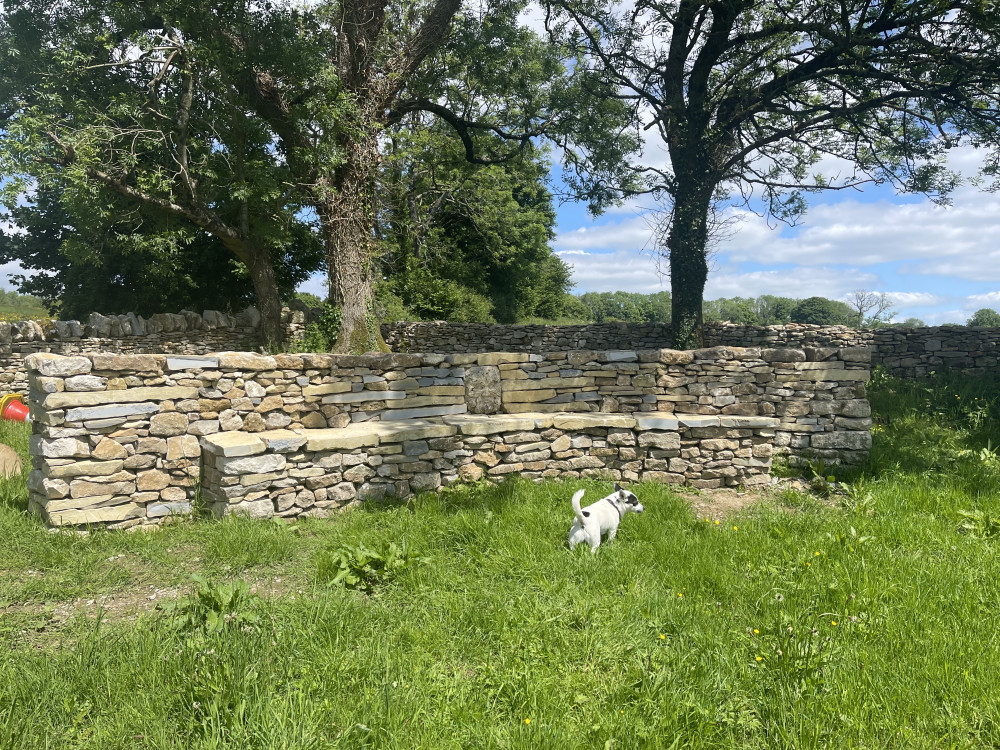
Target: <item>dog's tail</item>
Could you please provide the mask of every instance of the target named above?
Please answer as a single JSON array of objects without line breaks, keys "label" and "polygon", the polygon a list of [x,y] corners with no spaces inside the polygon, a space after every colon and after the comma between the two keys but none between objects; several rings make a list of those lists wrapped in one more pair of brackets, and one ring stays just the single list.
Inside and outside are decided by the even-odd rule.
[{"label": "dog's tail", "polygon": [[586,492],[581,489],[576,492],[572,497],[572,506],[577,520],[582,526],[584,523],[584,513],[581,508],[580,502]]}]

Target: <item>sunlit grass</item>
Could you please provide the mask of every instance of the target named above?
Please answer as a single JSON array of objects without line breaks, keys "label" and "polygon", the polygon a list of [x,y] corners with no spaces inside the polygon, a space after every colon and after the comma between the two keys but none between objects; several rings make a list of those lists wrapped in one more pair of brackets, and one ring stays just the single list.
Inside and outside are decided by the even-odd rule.
[{"label": "sunlit grass", "polygon": [[[284,525],[260,521],[184,522],[155,533],[50,534],[26,514],[14,488],[0,506],[0,610],[0,675],[0,747],[297,748],[668,748],[985,747],[1000,743],[995,685],[1000,684],[1000,554],[1000,470],[992,451],[998,444],[995,383],[957,380],[925,386],[878,380],[870,395],[878,418],[871,461],[859,470],[833,470],[851,491],[819,502],[790,492],[718,522],[697,519],[684,500],[660,485],[636,488],[648,512],[626,518],[616,544],[592,557],[584,549],[568,552],[569,496],[580,485],[594,498],[610,488],[602,483],[508,483],[452,490],[406,503],[357,508],[335,519]],[[152,586],[183,586],[195,571],[215,581],[245,578],[262,592],[218,626],[178,630],[179,619],[140,597],[139,620],[91,614],[47,626],[43,610],[55,602]],[[384,551],[390,543],[405,544],[418,560],[401,568],[370,595],[319,584],[316,571],[343,545]]]}]

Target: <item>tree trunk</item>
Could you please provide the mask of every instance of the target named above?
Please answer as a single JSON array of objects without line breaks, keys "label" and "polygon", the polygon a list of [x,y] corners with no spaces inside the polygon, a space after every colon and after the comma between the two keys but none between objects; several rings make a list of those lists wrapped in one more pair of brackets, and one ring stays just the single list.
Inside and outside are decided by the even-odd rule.
[{"label": "tree trunk", "polygon": [[371,351],[388,351],[380,332],[374,313],[373,275],[375,264],[375,181],[379,155],[377,137],[370,136],[350,142],[347,161],[336,170],[333,187],[323,202],[320,214],[327,258],[330,302],[340,308],[342,316],[339,336],[332,351],[358,354]]},{"label": "tree trunk", "polygon": [[702,310],[704,290],[708,272],[707,253],[708,229],[708,215],[711,203],[712,189],[702,184],[691,185],[687,180],[679,180],[674,199],[674,208],[667,240],[671,281],[672,305],[672,325],[673,347],[684,350],[698,348],[704,345]]},{"label": "tree trunk", "polygon": [[249,261],[247,263],[261,314],[261,338],[263,347],[269,351],[279,351],[284,339],[284,333],[281,318],[281,303],[273,265],[268,251],[263,248],[248,248]]}]

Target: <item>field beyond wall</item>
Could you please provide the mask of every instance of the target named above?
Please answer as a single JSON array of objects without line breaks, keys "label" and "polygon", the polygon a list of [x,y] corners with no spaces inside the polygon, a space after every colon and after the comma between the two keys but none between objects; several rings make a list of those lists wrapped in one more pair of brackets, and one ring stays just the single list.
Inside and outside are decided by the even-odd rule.
[{"label": "field beyond wall", "polygon": [[[748,496],[673,493],[664,486],[640,485],[636,490],[648,512],[626,518],[615,545],[594,556],[565,549],[572,490],[584,486],[591,502],[610,490],[608,483],[508,483],[427,494],[405,504],[365,505],[323,522],[185,521],[154,532],[51,533],[27,513],[23,476],[0,484],[0,748],[715,748],[982,747],[1000,744],[1000,713],[994,691],[1000,680],[1000,473],[997,383],[979,380],[902,383],[877,376],[869,391],[877,422],[870,461],[850,474],[815,465],[812,473],[838,481],[836,491],[807,494],[779,489],[736,511]],[[27,431],[4,421],[0,438],[26,454]],[[334,583],[338,575],[358,578],[356,591]]]}]

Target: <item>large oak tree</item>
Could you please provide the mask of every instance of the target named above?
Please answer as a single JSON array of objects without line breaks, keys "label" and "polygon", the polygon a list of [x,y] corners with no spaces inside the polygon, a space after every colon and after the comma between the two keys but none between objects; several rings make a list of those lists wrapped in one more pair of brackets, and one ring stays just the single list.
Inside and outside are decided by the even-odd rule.
[{"label": "large oak tree", "polygon": [[[634,118],[665,147],[668,163],[637,166],[646,179],[645,190],[666,198],[668,211],[662,239],[670,267],[675,345],[687,348],[701,343],[701,307],[708,270],[707,253],[714,211],[740,198],[780,219],[791,220],[804,210],[803,190],[841,189],[867,182],[890,182],[901,190],[922,191],[941,199],[955,183],[941,158],[947,149],[963,143],[995,145],[998,124],[1000,27],[995,3],[984,0],[642,0],[624,4],[585,0],[547,1],[549,27],[554,36],[572,43],[613,89],[613,96],[632,104]],[[825,156],[851,164],[840,177],[817,174],[816,163]]]}]

